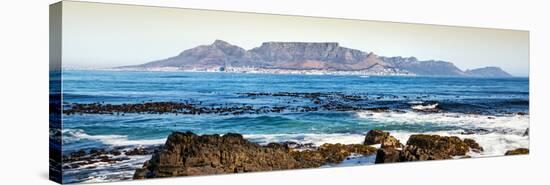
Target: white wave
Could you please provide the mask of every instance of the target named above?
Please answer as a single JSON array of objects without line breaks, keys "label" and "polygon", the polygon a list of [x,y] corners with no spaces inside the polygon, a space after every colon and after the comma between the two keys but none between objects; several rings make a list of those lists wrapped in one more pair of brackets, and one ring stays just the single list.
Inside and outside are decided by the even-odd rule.
[{"label": "white wave", "polygon": [[421,104],[424,102],[420,101],[409,101],[408,104]]},{"label": "white wave", "polygon": [[376,155],[374,154],[365,156],[357,154],[352,154],[352,155],[348,157],[341,162],[342,163],[332,164],[326,164],[320,167],[344,167],[348,166],[365,165],[370,165],[375,164]]},{"label": "white wave", "polygon": [[90,140],[98,141],[104,144],[114,146],[132,146],[136,145],[138,146],[153,145],[164,144],[167,139],[161,139],[139,140],[129,140],[127,136],[121,135],[90,135],[86,133],[80,129],[65,129],[61,132],[63,133],[62,137],[64,143],[78,141],[83,139]]},{"label": "white wave", "polygon": [[527,115],[492,116],[456,113],[422,113],[410,111],[404,113],[386,112],[378,112],[367,111],[363,112],[358,112],[357,116],[364,119],[375,122],[387,124],[420,125],[429,124],[433,124],[445,126],[451,126],[460,127],[466,129],[474,129],[479,128],[492,130],[497,129],[510,131],[516,134],[523,134],[529,126],[529,116]]},{"label": "white wave", "polygon": [[436,107],[440,104],[436,103],[435,104],[423,105],[419,104],[421,105],[415,105],[411,106],[412,109],[417,110],[426,110],[433,109],[438,108]]},{"label": "white wave", "polygon": [[[471,153],[467,154],[473,157],[490,156],[502,156],[506,151],[515,149],[520,148],[529,148],[529,136],[525,136],[509,134],[492,133],[486,134],[475,134],[467,135],[455,134],[458,132],[446,131],[439,131],[437,132],[426,132],[421,134],[428,134],[444,136],[456,136],[462,139],[468,138],[476,141],[484,150],[483,152],[479,153],[469,152]],[[399,131],[390,131],[390,134],[405,144],[406,142],[412,134],[418,134],[420,133],[415,133]]]},{"label": "white wave", "polygon": [[135,169],[142,167],[144,162],[150,159],[152,157],[149,155],[145,155],[143,156],[123,156],[129,158],[129,160],[119,161],[115,163],[100,162],[92,164],[87,165],[83,165],[77,168],[71,169],[66,169],[63,171],[63,175],[66,180],[64,183],[81,182],[88,183],[107,182],[118,181],[124,179],[132,179]]},{"label": "white wave", "polygon": [[317,146],[319,146],[325,143],[331,143],[336,144],[334,143],[349,144],[361,144],[364,140],[365,134],[246,134],[242,137],[251,141],[264,145],[273,142],[281,142],[290,141],[304,144],[307,143],[312,143]]},{"label": "white wave", "polygon": [[[432,132],[425,132],[422,134],[434,134],[444,136],[456,136],[463,139],[468,138],[473,139],[485,149],[481,154],[473,153],[468,154],[474,157],[481,156],[498,156],[502,155],[508,150],[520,148],[529,148],[529,136],[522,135],[529,126],[529,115],[491,116],[456,113],[420,113],[411,111],[403,113],[387,112],[369,112],[361,112],[357,113],[358,117],[378,123],[400,125],[420,125],[433,124],[441,126],[450,126],[457,127],[457,130],[452,130]],[[394,136],[404,144],[412,134],[420,134],[412,131],[390,131],[390,134]],[[461,134],[466,130],[475,130],[478,129],[484,129],[488,131],[484,133],[477,133],[465,135]]]}]

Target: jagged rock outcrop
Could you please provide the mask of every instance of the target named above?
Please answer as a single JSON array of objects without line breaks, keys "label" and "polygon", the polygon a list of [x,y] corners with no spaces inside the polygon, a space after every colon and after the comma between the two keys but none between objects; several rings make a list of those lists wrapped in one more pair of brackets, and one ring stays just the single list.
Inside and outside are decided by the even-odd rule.
[{"label": "jagged rock outcrop", "polygon": [[410,161],[433,160],[450,159],[455,156],[465,156],[469,151],[478,152],[484,151],[483,149],[478,143],[471,139],[462,140],[455,136],[423,135],[425,134],[415,134],[410,136],[410,137],[406,144],[403,148],[391,147],[382,147],[378,149],[375,163],[388,163]]},{"label": "jagged rock outcrop", "polygon": [[377,156],[376,154],[375,164],[384,163],[389,163],[400,162],[401,160],[401,150],[399,150],[395,148],[381,148],[377,150]]},{"label": "jagged rock outcrop", "polygon": [[295,150],[290,147],[288,143],[271,143],[265,146],[250,142],[246,140],[239,134],[228,133],[222,136],[218,135],[204,135],[200,136],[190,132],[174,132],[168,138],[164,146],[161,150],[155,152],[150,160],[144,163],[143,167],[135,171],[134,178],[137,179],[163,177],[182,176],[214,174],[280,170],[317,167],[329,163],[339,163],[347,157],[354,153],[366,155],[373,154],[377,149],[366,145],[354,144],[350,145],[334,144],[325,144],[315,149],[303,150]]},{"label": "jagged rock outcrop", "polygon": [[450,159],[454,156],[461,156],[465,155],[470,149],[469,145],[456,136],[445,136],[433,135],[415,134],[411,135],[404,148],[401,155],[401,161],[410,161],[429,160],[433,160]]},{"label": "jagged rock outcrop", "polygon": [[205,135],[199,136],[189,132],[184,133],[176,132],[169,136],[164,146],[164,149],[154,154],[151,159],[145,163],[142,169],[138,169],[134,175],[135,179],[159,177],[183,176],[244,172],[277,170],[301,168],[301,164],[297,161],[284,149],[272,147],[263,147],[257,144],[249,142],[243,139],[241,135],[229,133],[222,136],[216,135]]},{"label": "jagged rock outcrop", "polygon": [[265,69],[304,70],[352,71],[359,71],[371,73],[386,74],[410,74],[432,76],[472,76],[507,77],[510,75],[496,67],[490,67],[465,71],[460,70],[452,62],[430,60],[424,61],[420,61],[413,57],[385,57],[355,49],[343,47],[335,42],[264,42],[261,46],[249,50],[233,45],[221,40],[217,40],[209,45],[203,45],[183,51],[179,55],[165,59],[134,66],[126,66],[118,67],[118,69],[139,69],[174,68],[184,70],[223,70],[234,67],[249,67]]},{"label": "jagged rock outcrop", "polygon": [[364,144],[367,145],[381,144],[380,148],[401,148],[404,146],[395,137],[391,136],[389,132],[385,132],[381,130],[374,129],[369,131],[365,137]]},{"label": "jagged rock outcrop", "polygon": [[370,155],[375,153],[376,149],[367,145],[355,144],[343,145],[345,144],[331,144],[327,143],[322,145],[316,150],[294,151],[290,152],[292,156],[302,164],[304,168],[319,167],[325,164],[330,163],[339,163],[348,157],[353,154]]},{"label": "jagged rock outcrop", "polygon": [[389,136],[390,134],[381,130],[374,129],[369,131],[368,131],[366,136],[365,137],[364,144],[367,145],[381,144],[385,138]]},{"label": "jagged rock outcrop", "polygon": [[520,155],[529,154],[529,149],[525,148],[516,148],[518,149],[510,150],[506,151],[505,155]]}]

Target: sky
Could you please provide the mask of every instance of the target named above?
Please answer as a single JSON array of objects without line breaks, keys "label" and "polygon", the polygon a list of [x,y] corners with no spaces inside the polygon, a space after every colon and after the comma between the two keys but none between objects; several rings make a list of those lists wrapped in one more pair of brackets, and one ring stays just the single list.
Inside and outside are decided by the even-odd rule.
[{"label": "sky", "polygon": [[246,49],[258,47],[264,42],[270,41],[295,42],[338,42],[341,46],[375,53],[381,56],[413,56],[421,60],[442,60],[451,62],[463,70],[489,66],[497,66],[516,76],[529,76],[529,31],[446,26],[343,19],[324,18],[247,13],[140,6],[63,1],[62,36],[63,67],[76,67],[99,68],[141,64],[177,55],[184,50],[198,46],[210,44],[219,39]]}]

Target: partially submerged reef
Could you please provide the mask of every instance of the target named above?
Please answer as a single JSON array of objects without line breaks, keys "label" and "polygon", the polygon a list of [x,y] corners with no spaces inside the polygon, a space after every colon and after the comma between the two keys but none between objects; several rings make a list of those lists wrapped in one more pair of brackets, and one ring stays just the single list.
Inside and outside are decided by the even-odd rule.
[{"label": "partially submerged reef", "polygon": [[[194,115],[208,114],[227,115],[266,114],[270,113],[301,112],[333,111],[340,112],[350,111],[393,112],[401,113],[408,110],[416,112],[431,113],[454,112],[453,105],[444,106],[439,102],[425,99],[433,98],[432,95],[402,96],[390,95],[350,94],[339,92],[277,92],[273,93],[257,92],[235,93],[235,95],[240,98],[256,99],[259,98],[276,98],[284,103],[279,105],[262,105],[241,103],[237,104],[221,103],[207,103],[195,100],[163,101],[154,102],[148,101],[130,103],[114,104],[101,102],[87,103],[72,103],[64,102],[64,107],[63,113],[67,115],[80,114],[111,114],[115,115],[136,114],[171,114]],[[470,106],[465,113],[472,114],[485,114],[492,115],[487,110],[477,109],[473,106]],[[511,112],[508,110],[498,110],[497,114],[506,114],[527,115],[527,112]],[[518,102],[507,102],[513,104]],[[448,102],[452,104],[457,102]]]},{"label": "partially submerged reef", "polygon": [[[234,133],[228,133],[224,135],[197,135],[191,132],[174,132],[168,138],[164,146],[153,152],[151,159],[145,162],[143,166],[135,171],[134,179],[140,179],[164,177],[201,175],[267,171],[294,169],[315,168],[330,164],[338,164],[353,155],[360,155],[365,156],[376,155],[376,164],[385,163],[464,158],[469,158],[468,153],[484,151],[477,142],[471,139],[463,139],[453,136],[447,136],[416,134],[411,135],[405,145],[388,133],[380,130],[372,130],[367,133],[363,144],[324,144],[320,146],[314,146],[310,144],[298,144],[293,142],[273,143],[262,145],[245,140],[242,135]],[[510,154],[527,154],[529,149],[519,149],[510,152]],[[377,144],[381,147],[376,148]]]}]

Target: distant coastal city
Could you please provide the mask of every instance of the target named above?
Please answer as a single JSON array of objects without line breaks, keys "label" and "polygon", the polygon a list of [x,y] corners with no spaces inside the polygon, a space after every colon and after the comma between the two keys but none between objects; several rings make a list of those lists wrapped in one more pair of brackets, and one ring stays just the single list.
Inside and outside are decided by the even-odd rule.
[{"label": "distant coastal city", "polygon": [[322,69],[296,70],[298,69],[278,69],[262,68],[247,66],[243,67],[221,67],[199,68],[195,68],[187,69],[189,68],[171,67],[157,67],[134,69],[129,68],[121,69],[112,68],[102,69],[98,70],[119,71],[143,71],[166,72],[215,72],[238,73],[263,74],[285,74],[308,75],[323,75],[354,76],[415,76],[417,75],[404,71],[387,70],[375,71],[362,70],[352,71],[342,71]]}]

